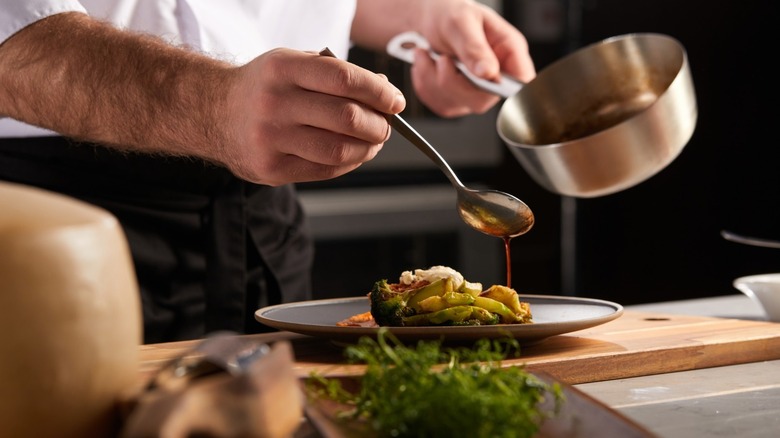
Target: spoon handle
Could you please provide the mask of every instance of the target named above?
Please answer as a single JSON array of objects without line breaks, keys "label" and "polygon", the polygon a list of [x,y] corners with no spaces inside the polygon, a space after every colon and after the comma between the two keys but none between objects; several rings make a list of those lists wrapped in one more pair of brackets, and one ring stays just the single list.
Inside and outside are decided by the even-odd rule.
[{"label": "spoon handle", "polygon": [[[391,126],[395,129],[427,156],[442,170],[453,185],[459,188],[465,188],[449,165],[441,156],[432,145],[431,145],[413,128],[400,116],[396,115],[386,115]],[[337,57],[329,48],[325,47],[318,54],[322,56]]]},{"label": "spoon handle", "polygon": [[442,170],[453,185],[457,187],[464,187],[452,169],[433,146],[413,128],[400,116],[396,114],[394,115],[388,115],[387,118],[391,126],[427,156]]},{"label": "spoon handle", "polygon": [[723,230],[721,232],[722,237],[727,240],[739,243],[755,246],[771,248],[780,248],[780,241],[776,241],[772,240],[753,237],[739,235],[729,231]]}]

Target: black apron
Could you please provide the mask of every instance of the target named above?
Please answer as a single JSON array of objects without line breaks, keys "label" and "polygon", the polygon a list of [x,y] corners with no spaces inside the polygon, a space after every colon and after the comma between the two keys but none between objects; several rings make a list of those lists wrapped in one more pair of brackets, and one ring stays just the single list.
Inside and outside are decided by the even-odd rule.
[{"label": "black apron", "polygon": [[144,343],[197,339],[213,331],[229,330],[241,333],[254,333],[269,330],[254,320],[254,310],[267,305],[311,299],[310,271],[313,259],[313,246],[293,186],[272,187],[252,184],[237,178],[226,170],[197,159],[124,153],[59,137],[0,139],[0,179],[35,186],[74,197],[104,208],[117,217],[128,239],[139,283],[144,319]]}]

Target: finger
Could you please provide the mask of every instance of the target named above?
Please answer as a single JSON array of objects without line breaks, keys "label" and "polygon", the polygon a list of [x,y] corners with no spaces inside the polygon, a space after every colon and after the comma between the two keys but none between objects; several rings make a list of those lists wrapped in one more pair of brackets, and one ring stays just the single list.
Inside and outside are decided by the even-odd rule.
[{"label": "finger", "polygon": [[388,122],[384,114],[356,101],[326,94],[305,91],[291,94],[287,103],[280,111],[288,111],[287,117],[295,120],[301,124],[319,128],[352,137],[365,142],[374,144],[384,142],[387,136]]},{"label": "finger", "polygon": [[275,168],[280,170],[274,174],[265,175],[264,184],[276,186],[293,182],[305,182],[329,180],[343,175],[357,169],[362,163],[339,165],[331,165],[319,163],[307,160],[299,156],[290,154],[279,157],[275,164]]},{"label": "finger", "polygon": [[424,51],[416,54],[415,62],[411,70],[416,93],[429,109],[444,117],[456,117],[474,113],[483,113],[492,107],[498,102],[499,98],[493,94],[482,91],[469,81],[455,66],[453,61],[449,57],[441,56],[435,63]]},{"label": "finger", "polygon": [[445,39],[448,43],[455,58],[461,61],[471,72],[480,77],[491,80],[497,79],[500,74],[500,64],[486,36],[481,15],[473,14],[463,14],[453,21],[453,25],[444,30]]},{"label": "finger", "polygon": [[484,30],[488,42],[499,61],[501,71],[523,82],[529,82],[536,76],[536,72],[532,57],[530,56],[528,43],[525,37],[515,28],[499,16],[495,16],[491,15],[486,16],[484,24]]},{"label": "finger", "polygon": [[501,98],[476,86],[461,73],[451,58],[447,57],[443,57],[436,61],[437,74],[441,86],[446,90],[453,100],[460,102],[473,113],[483,113],[496,104]]},{"label": "finger", "polygon": [[494,10],[487,6],[477,4],[473,6],[480,9],[480,14],[462,14],[456,17],[451,25],[445,28],[443,37],[449,46],[449,53],[452,53],[474,73],[478,76],[491,80],[497,79],[500,71],[527,83],[535,77],[536,73],[533,61],[530,55],[527,41],[521,32]]},{"label": "finger", "polygon": [[255,183],[275,186],[287,183],[324,180],[340,176],[359,167],[363,163],[374,158],[381,149],[383,144],[370,145],[346,136],[306,126],[295,129],[281,126],[275,128],[265,129],[259,133],[257,140],[265,144],[270,141],[274,148],[266,148],[263,153],[256,153],[248,155],[245,160],[240,160],[234,163],[233,170],[238,176]]},{"label": "finger", "polygon": [[302,126],[289,132],[284,137],[284,142],[280,143],[277,149],[279,153],[295,156],[315,164],[340,167],[359,165],[374,158],[382,148],[383,142],[373,143],[361,141],[352,137],[308,126]]},{"label": "finger", "polygon": [[297,85],[305,89],[342,97],[359,102],[382,113],[397,114],[403,110],[406,103],[403,94],[387,80],[376,74],[353,64],[334,58],[316,55],[312,55],[308,60],[305,73],[297,76]]}]

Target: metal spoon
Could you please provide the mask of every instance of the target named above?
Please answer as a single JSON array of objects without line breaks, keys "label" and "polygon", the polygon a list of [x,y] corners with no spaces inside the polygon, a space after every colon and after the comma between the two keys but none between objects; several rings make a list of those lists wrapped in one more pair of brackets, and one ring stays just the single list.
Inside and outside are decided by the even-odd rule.
[{"label": "metal spoon", "polygon": [[773,248],[780,248],[780,241],[776,241],[772,240],[754,237],[744,236],[728,231],[722,229],[721,235],[724,239],[735,242],[749,245],[762,247]]},{"label": "metal spoon", "polygon": [[[530,230],[534,223],[534,215],[528,206],[521,200],[507,193],[493,190],[478,190],[470,189],[463,185],[449,165],[431,145],[399,115],[387,115],[390,125],[431,159],[445,174],[457,192],[457,199],[458,211],[464,222],[475,229],[489,235],[505,239],[509,239],[523,234]],[[323,56],[336,57],[327,47],[318,53]]]},{"label": "metal spoon", "polygon": [[390,115],[388,119],[392,127],[402,135],[433,161],[445,174],[457,192],[457,201],[458,211],[462,219],[469,225],[477,230],[489,235],[504,238],[512,238],[523,234],[530,230],[534,223],[534,216],[530,208],[521,200],[507,193],[494,190],[474,190],[463,185],[449,165],[431,145],[399,115]]}]

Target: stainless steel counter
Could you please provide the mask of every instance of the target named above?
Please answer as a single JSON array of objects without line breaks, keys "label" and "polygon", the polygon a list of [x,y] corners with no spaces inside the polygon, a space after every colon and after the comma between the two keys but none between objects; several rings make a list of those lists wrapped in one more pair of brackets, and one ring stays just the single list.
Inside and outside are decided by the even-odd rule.
[{"label": "stainless steel counter", "polygon": [[[576,385],[577,388],[621,412],[663,438],[718,437],[780,437],[780,360],[754,363]],[[746,296],[740,294],[719,297],[627,306],[629,310],[760,320],[765,318],[763,310]]]}]

